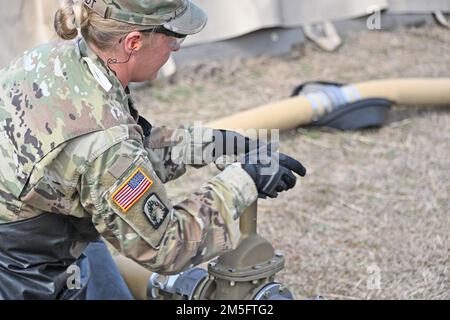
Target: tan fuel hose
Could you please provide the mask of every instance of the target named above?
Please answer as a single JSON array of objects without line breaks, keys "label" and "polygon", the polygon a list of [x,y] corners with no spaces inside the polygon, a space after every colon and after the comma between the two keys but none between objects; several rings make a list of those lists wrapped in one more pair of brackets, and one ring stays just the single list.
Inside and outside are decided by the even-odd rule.
[{"label": "tan fuel hose", "polygon": [[119,255],[112,256],[122,276],[131,292],[133,296],[136,300],[147,300],[147,290],[148,282],[152,273],[145,268],[140,265],[132,260],[124,256],[119,254]]},{"label": "tan fuel hose", "polygon": [[[326,102],[313,95],[304,95],[265,105],[214,121],[207,124],[206,127],[234,130],[240,131],[250,129],[274,129],[287,130],[311,123],[314,120],[326,114]],[[400,79],[378,80],[349,85],[342,88],[343,92],[348,98],[350,103],[361,99],[374,98],[383,98],[400,105],[443,106],[450,106],[450,78],[413,78],[409,79]]]}]

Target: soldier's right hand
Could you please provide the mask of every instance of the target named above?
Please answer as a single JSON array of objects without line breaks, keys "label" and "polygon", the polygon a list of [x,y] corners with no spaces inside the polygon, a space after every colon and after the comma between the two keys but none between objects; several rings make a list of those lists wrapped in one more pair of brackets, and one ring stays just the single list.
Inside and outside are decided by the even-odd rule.
[{"label": "soldier's right hand", "polygon": [[306,169],[299,161],[285,154],[277,152],[271,152],[270,147],[264,152],[260,152],[261,149],[253,151],[245,155],[243,161],[241,161],[242,167],[250,176],[254,181],[258,191],[260,199],[268,197],[272,198],[276,198],[279,192],[287,191],[295,186],[297,179],[294,173],[295,173],[303,177],[306,175]]}]

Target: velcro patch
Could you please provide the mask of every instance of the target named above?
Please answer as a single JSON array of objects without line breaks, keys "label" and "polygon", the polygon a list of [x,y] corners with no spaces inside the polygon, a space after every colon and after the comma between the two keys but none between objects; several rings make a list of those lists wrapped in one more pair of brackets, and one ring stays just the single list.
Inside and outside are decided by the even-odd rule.
[{"label": "velcro patch", "polygon": [[163,203],[155,193],[152,193],[147,199],[144,205],[144,212],[147,217],[154,228],[157,229],[161,226],[169,212],[169,210]]},{"label": "velcro patch", "polygon": [[143,172],[141,168],[137,168],[134,172],[112,195],[112,199],[117,206],[125,213],[138,201],[153,184],[153,181]]}]

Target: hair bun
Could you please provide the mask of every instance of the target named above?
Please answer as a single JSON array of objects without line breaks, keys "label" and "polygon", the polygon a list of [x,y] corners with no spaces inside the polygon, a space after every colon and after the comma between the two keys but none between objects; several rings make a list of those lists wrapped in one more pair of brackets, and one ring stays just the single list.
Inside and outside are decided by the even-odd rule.
[{"label": "hair bun", "polygon": [[78,35],[78,30],[76,24],[76,17],[74,9],[74,2],[71,0],[64,0],[62,4],[60,9],[56,13],[54,19],[54,27],[57,34],[61,39],[66,40],[70,40],[75,39]]}]

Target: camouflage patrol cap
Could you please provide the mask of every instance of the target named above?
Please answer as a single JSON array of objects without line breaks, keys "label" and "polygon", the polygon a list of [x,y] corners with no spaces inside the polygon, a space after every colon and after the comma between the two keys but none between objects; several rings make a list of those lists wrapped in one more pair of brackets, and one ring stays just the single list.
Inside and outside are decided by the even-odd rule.
[{"label": "camouflage patrol cap", "polygon": [[203,29],[207,21],[207,17],[203,10],[189,0],[83,0],[84,5],[92,9],[106,19],[111,19],[131,24],[142,26],[162,26],[174,32],[187,35],[198,33]]}]

